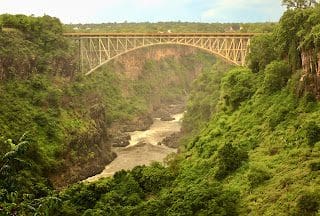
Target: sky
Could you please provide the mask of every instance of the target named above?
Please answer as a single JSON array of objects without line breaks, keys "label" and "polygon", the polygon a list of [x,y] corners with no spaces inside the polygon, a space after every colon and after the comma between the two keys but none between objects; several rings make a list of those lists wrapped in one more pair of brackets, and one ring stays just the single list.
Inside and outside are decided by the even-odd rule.
[{"label": "sky", "polygon": [[144,22],[177,21],[200,22],[255,22],[278,21],[284,9],[281,5],[281,0],[84,0],[0,0],[0,13],[21,14],[40,16],[45,14],[57,17],[65,24],[74,23],[96,23],[119,22]]}]

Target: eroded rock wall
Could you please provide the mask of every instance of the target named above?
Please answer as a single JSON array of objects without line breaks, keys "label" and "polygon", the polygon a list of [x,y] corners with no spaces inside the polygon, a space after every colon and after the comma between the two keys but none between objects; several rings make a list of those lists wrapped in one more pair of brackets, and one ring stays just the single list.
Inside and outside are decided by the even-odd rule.
[{"label": "eroded rock wall", "polygon": [[303,51],[301,55],[302,63],[303,74],[301,78],[302,88],[303,92],[309,92],[316,96],[317,99],[320,100],[320,52],[318,52],[314,50],[309,50],[307,51]]},{"label": "eroded rock wall", "polygon": [[123,71],[127,78],[134,80],[138,79],[142,72],[145,64],[148,60],[152,60],[159,61],[165,58],[174,57],[177,61],[177,59],[187,55],[193,54],[197,51],[194,48],[185,46],[175,46],[171,45],[166,46],[161,45],[157,46],[151,46],[153,47],[139,49],[121,56],[115,60],[115,64],[118,65],[119,70]]}]

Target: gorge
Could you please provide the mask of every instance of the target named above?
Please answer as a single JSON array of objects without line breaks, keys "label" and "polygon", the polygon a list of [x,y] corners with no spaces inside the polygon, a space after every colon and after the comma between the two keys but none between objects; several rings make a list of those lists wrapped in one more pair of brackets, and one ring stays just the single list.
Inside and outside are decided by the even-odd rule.
[{"label": "gorge", "polygon": [[[156,46],[123,55],[106,64],[87,76],[79,73],[77,50],[77,45],[63,36],[65,26],[57,19],[46,15],[42,17],[3,14],[0,18],[0,215],[54,215],[60,216],[97,215],[156,215],[160,216],[197,215],[318,215],[320,210],[320,110],[318,82],[320,8],[318,4],[311,4],[302,8],[288,8],[278,23],[245,24],[231,25],[238,31],[266,32],[252,38],[246,67],[235,67],[196,49],[180,46]],[[143,29],[147,26],[160,26],[175,31],[198,25],[200,31],[224,31],[229,24],[177,23],[155,23],[121,24],[114,30]]]}]

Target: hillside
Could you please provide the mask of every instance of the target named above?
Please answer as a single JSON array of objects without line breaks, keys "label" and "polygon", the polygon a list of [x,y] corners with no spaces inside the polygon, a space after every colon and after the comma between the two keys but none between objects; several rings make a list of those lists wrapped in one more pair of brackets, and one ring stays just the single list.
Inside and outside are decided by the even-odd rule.
[{"label": "hillside", "polygon": [[[319,100],[320,54],[320,5],[305,7],[289,7],[271,34],[257,35],[251,42],[248,67],[232,67],[207,55],[188,48],[165,47],[139,51],[131,57],[126,56],[106,66],[87,78],[74,74],[76,65],[66,64],[70,67],[53,72],[60,68],[51,64],[75,62],[71,54],[73,44],[69,44],[71,53],[65,53],[63,61],[56,61],[59,55],[42,59],[43,53],[47,53],[44,39],[32,36],[33,28],[46,19],[53,21],[59,27],[56,33],[48,34],[63,40],[61,25],[49,17],[24,19],[31,19],[30,29],[19,26],[19,22],[9,21],[22,18],[7,15],[2,23],[19,31],[0,33],[1,38],[7,46],[0,51],[1,59],[6,59],[8,50],[18,58],[8,58],[7,63],[2,65],[0,74],[2,78],[0,108],[1,115],[0,210],[6,215],[133,215],[305,215],[320,215],[320,105]],[[109,136],[112,131],[124,131],[148,126],[151,116],[158,115],[156,111],[164,109],[161,104],[183,103],[187,99],[187,104],[178,154],[169,155],[164,163],[155,163],[150,166],[139,166],[130,171],[119,171],[111,178],[105,178],[91,183],[83,182],[72,184],[86,175],[73,179],[80,169],[94,170],[92,164],[107,163],[113,156],[110,150]],[[26,47],[25,52],[32,50],[37,58],[9,49],[11,39]],[[55,182],[64,182],[69,186],[56,191],[52,185]],[[28,62],[21,70],[13,71],[19,66],[18,62]]]},{"label": "hillside", "polygon": [[[265,77],[278,70],[282,67],[288,68],[284,62],[274,62],[261,74],[253,74],[249,69],[234,69],[226,74],[222,80],[220,99],[229,96],[232,101],[240,101],[234,105],[228,104],[224,98],[218,106],[217,111],[213,112],[209,120],[200,131],[196,124],[189,125],[197,135],[183,141],[184,149],[181,153],[173,158],[169,158],[167,162],[168,168],[156,163],[150,167],[137,167],[130,172],[118,172],[113,179],[107,179],[88,184],[84,183],[75,185],[64,191],[58,197],[63,201],[60,215],[76,215],[80,213],[86,215],[97,215],[101,214],[116,215],[315,215],[319,208],[319,150],[320,132],[319,119],[320,105],[311,95],[307,95],[302,98],[298,98],[293,90],[298,81],[298,74],[293,75],[286,84],[271,94],[267,92],[268,81]],[[205,115],[205,110],[193,108],[194,112],[187,114],[186,119],[201,114]],[[209,74],[205,73],[200,76],[201,82],[194,84],[198,86],[207,84],[211,80],[203,79]],[[249,89],[245,88],[248,84],[253,86]]]}]

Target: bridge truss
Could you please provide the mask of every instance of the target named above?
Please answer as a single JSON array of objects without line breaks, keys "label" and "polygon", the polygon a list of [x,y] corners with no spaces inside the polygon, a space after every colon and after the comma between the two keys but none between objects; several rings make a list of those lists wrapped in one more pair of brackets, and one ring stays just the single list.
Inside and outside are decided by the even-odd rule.
[{"label": "bridge truss", "polygon": [[250,39],[256,34],[250,33],[185,33],[179,34],[175,33],[165,34],[160,33],[156,34],[123,33],[122,33],[65,33],[64,35],[78,41],[79,43],[80,66],[82,71],[87,75],[93,72],[98,68],[115,58],[119,56],[134,50],[145,47],[157,45],[170,44],[190,46],[204,50],[224,59],[231,64],[244,66],[250,42]]}]

